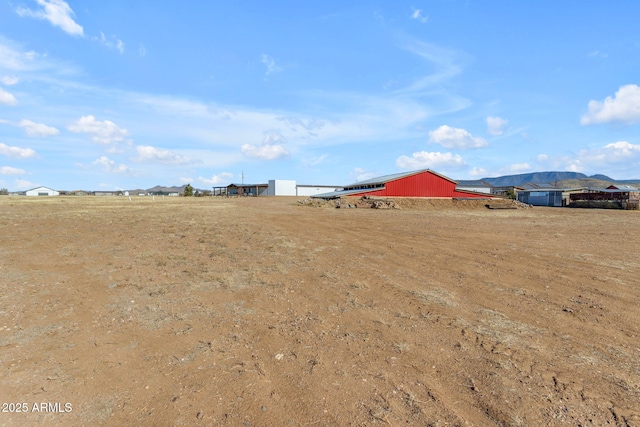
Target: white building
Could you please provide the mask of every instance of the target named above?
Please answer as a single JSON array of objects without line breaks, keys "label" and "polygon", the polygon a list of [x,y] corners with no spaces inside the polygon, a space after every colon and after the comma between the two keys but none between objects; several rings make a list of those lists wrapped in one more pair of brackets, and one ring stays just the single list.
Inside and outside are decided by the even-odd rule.
[{"label": "white building", "polygon": [[306,185],[296,184],[296,180],[269,180],[266,195],[271,196],[303,196],[305,197],[339,190],[343,187],[336,186],[318,185]]},{"label": "white building", "polygon": [[58,196],[59,192],[55,190],[49,188],[47,187],[41,186],[25,191],[25,195],[28,196]]},{"label": "white building", "polygon": [[268,180],[268,186],[266,196],[296,196],[296,181],[292,180]]}]

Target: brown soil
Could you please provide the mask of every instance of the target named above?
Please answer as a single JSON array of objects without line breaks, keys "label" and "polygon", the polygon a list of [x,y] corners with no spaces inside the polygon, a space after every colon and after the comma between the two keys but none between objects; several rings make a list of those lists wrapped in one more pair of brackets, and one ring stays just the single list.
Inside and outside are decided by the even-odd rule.
[{"label": "brown soil", "polygon": [[[640,426],[640,212],[542,208],[492,210],[469,204],[400,201],[400,209],[321,209],[298,204],[295,198],[147,198],[87,197],[19,198],[0,196],[0,394],[5,412],[0,412],[0,425],[86,425],[373,426]],[[16,413],[14,403],[26,403],[27,413]]]}]

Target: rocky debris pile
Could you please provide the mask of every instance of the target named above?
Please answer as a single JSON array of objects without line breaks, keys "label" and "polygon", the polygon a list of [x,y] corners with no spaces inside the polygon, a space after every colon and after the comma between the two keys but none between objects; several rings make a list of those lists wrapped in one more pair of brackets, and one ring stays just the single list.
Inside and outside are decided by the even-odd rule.
[{"label": "rocky debris pile", "polygon": [[329,200],[313,198],[305,198],[307,199],[298,200],[297,203],[298,205],[314,207],[325,207],[336,208],[338,200]]},{"label": "rocky debris pile", "polygon": [[387,199],[368,196],[362,196],[361,198],[354,200],[351,198],[342,198],[337,201],[336,208],[361,208],[384,209],[401,209],[393,200]]},{"label": "rocky debris pile", "polygon": [[530,205],[516,200],[506,199],[497,199],[485,204],[485,207],[489,209],[527,209],[533,207]]},{"label": "rocky debris pile", "polygon": [[528,204],[521,202],[517,200],[513,200],[513,204],[519,208],[526,209],[533,208],[533,205]]}]

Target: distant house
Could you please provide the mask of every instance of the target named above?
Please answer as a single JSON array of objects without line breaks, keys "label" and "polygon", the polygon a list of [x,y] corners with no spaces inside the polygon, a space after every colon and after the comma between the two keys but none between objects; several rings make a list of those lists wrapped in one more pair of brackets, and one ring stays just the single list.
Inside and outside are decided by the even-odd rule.
[{"label": "distant house", "polygon": [[599,208],[636,209],[640,209],[640,189],[634,187],[629,185],[611,185],[604,189],[589,189],[584,192],[577,194],[572,194],[570,198],[570,207]]},{"label": "distant house", "polygon": [[[232,183],[226,187],[226,196],[255,196],[266,195],[268,188],[268,184],[242,184]],[[218,187],[214,187],[214,191]]]},{"label": "distant house", "polygon": [[59,192],[50,188],[42,186],[31,189],[24,192],[25,196],[58,196]]},{"label": "distant house", "polygon": [[116,194],[116,192],[112,191],[95,191],[92,193],[96,196],[115,196]]},{"label": "distant house", "polygon": [[492,189],[492,194],[496,195],[497,196],[509,197],[511,195],[516,195],[520,191],[525,190],[525,188],[520,186],[494,186]]},{"label": "distant house", "polygon": [[583,188],[570,188],[566,189],[550,188],[543,188],[545,187],[518,191],[517,196],[517,200],[524,203],[535,206],[540,206],[561,207],[568,206],[570,201],[570,195],[583,192]]}]

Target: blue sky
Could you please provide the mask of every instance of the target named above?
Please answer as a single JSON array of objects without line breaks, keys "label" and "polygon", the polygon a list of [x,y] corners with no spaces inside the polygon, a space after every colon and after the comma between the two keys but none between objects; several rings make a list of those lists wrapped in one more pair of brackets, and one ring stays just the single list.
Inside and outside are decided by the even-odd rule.
[{"label": "blue sky", "polygon": [[264,182],[270,179],[293,179],[302,184],[346,184],[380,175],[427,167],[458,180],[548,170],[563,170],[607,174],[616,179],[640,178],[640,1],[580,1],[445,0],[377,2],[357,1],[245,1],[231,2],[0,0],[0,186],[15,191],[43,185],[57,189],[127,189],[190,183],[199,189],[236,182]]}]

